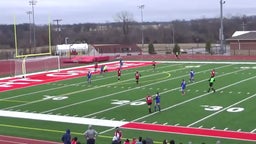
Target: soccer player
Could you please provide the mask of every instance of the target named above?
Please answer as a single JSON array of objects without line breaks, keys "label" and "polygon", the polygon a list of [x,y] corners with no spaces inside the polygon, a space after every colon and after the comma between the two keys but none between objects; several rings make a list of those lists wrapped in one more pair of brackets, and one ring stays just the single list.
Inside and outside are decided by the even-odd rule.
[{"label": "soccer player", "polygon": [[155,113],[158,107],[158,111],[161,111],[160,104],[160,96],[159,92],[156,93],[155,102],[155,103],[154,109]]},{"label": "soccer player", "polygon": [[152,100],[152,96],[148,94],[146,97],[146,102],[148,106],[148,110],[150,114],[152,111],[151,110]]},{"label": "soccer player", "polygon": [[212,69],[211,73],[211,77],[215,77],[215,69]]},{"label": "soccer player", "polygon": [[121,74],[121,69],[119,67],[117,71],[118,80],[120,80]]},{"label": "soccer player", "polygon": [[119,62],[120,66],[120,70],[121,69],[123,65],[123,62],[122,57]]},{"label": "soccer player", "polygon": [[215,81],[215,79],[213,75],[208,81],[209,81],[209,87],[208,92],[210,92],[210,90],[213,90],[213,92],[217,91],[213,88],[213,85]]},{"label": "soccer player", "polygon": [[90,85],[91,83],[92,73],[89,71],[88,70],[87,76],[87,80]]},{"label": "soccer player", "polygon": [[190,82],[194,82],[194,79],[195,73],[191,68],[190,75]]},{"label": "soccer player", "polygon": [[152,62],[153,71],[155,71],[156,63],[157,62],[153,61]]},{"label": "soccer player", "polygon": [[104,69],[105,65],[101,65],[100,70],[100,74],[103,74],[104,73]]},{"label": "soccer player", "polygon": [[98,67],[98,63],[96,62],[94,66],[94,71],[96,72]]},{"label": "soccer player", "polygon": [[137,70],[135,74],[136,83],[139,84],[139,79],[141,76],[141,75]]},{"label": "soccer player", "polygon": [[181,91],[182,95],[185,95],[186,81],[183,79],[181,83]]}]

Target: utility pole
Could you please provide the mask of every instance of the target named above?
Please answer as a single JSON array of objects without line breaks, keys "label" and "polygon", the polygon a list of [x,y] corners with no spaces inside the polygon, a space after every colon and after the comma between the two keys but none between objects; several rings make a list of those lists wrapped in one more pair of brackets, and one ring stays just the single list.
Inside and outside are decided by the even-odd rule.
[{"label": "utility pole", "polygon": [[146,5],[139,5],[138,7],[141,11],[141,39],[142,49],[144,46],[144,31],[143,18],[143,10],[145,6]]},{"label": "utility pole", "polygon": [[245,26],[248,24],[245,24],[244,20],[242,24],[241,23],[242,27],[242,30],[245,31]]},{"label": "utility pole", "polygon": [[224,51],[224,48],[223,43],[224,39],[223,30],[223,4],[225,4],[225,1],[221,0],[220,1],[220,37],[219,35],[220,39],[220,51],[223,55]]},{"label": "utility pole", "polygon": [[56,19],[52,21],[56,22],[57,29],[56,27],[56,29],[58,36],[57,44],[61,44],[60,39],[61,41],[61,34],[60,36],[61,29],[59,23],[63,20],[61,19]]},{"label": "utility pole", "polygon": [[32,41],[31,36],[32,36],[31,29],[31,17],[32,11],[27,11],[26,13],[28,14],[29,18],[29,42],[30,54],[31,52]]},{"label": "utility pole", "polygon": [[32,17],[33,21],[33,46],[35,49],[36,45],[36,39],[35,36],[36,38],[35,34],[36,36],[35,32],[36,34],[35,29],[35,20],[34,7],[36,5],[37,1],[35,0],[30,0],[29,3],[32,7],[32,15],[33,19]]}]

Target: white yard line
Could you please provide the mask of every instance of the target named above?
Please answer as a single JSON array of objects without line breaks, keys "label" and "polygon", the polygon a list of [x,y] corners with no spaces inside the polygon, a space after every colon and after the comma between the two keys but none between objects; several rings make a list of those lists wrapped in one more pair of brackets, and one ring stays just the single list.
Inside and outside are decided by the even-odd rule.
[{"label": "white yard line", "polygon": [[256,128],[250,132],[251,133],[252,133],[256,132]]},{"label": "white yard line", "polygon": [[[39,91],[32,92],[19,95],[13,96],[7,98],[3,98],[0,100],[7,100],[15,98],[23,97],[25,96],[32,95],[36,94],[50,91],[64,88],[76,85],[78,85],[83,84],[88,82],[86,81],[78,83],[77,83],[65,85],[64,86],[56,87],[49,89],[47,89]],[[107,77],[101,77],[103,78],[93,80],[93,81],[97,81],[101,80],[110,79],[114,77],[117,77],[115,76],[109,76]],[[178,64],[176,65],[171,65],[160,67],[163,68],[177,66]],[[134,74],[134,72],[130,72],[132,73],[125,73],[124,75]],[[228,66],[230,65],[226,65],[223,67]],[[144,70],[141,72],[145,71],[147,70]]]},{"label": "white yard line", "polygon": [[[187,100],[173,105],[169,107],[163,109],[160,111],[165,111],[170,109],[173,108],[174,108],[181,105],[192,101],[206,96],[212,93],[206,93],[198,96]],[[252,77],[251,77],[240,81],[229,85],[223,87],[218,90],[221,90],[234,86],[243,82],[245,82],[249,80],[254,79],[256,78],[256,76]],[[152,113],[147,115],[146,115],[142,117],[135,119],[132,121],[137,121],[151,116],[156,114],[157,113]]]},{"label": "white yard line", "polygon": [[[241,100],[242,101],[239,101],[229,106],[218,111],[207,116],[203,118],[188,125],[186,126],[190,127],[198,123],[203,121],[216,115],[222,112],[227,110],[228,109],[237,105],[250,99],[255,97],[256,95],[256,94],[252,95],[251,96]],[[253,77],[256,78],[256,76]]]},{"label": "white yard line", "polygon": [[[131,89],[122,91],[115,93],[114,93],[107,95],[97,97],[93,99],[88,99],[90,100],[83,101],[76,103],[75,103],[58,108],[47,111],[42,112],[45,113],[60,109],[65,108],[70,106],[74,106],[74,105],[83,103],[88,102],[95,100],[101,99],[107,97],[117,94],[118,94],[129,91],[141,88],[139,87],[138,87]],[[66,96],[70,95],[87,91],[100,88],[103,87],[105,87],[109,85],[115,85],[118,83],[111,83],[113,84],[108,84],[96,87],[85,89],[68,93],[62,94],[61,95],[61,96],[65,95]],[[9,107],[5,108],[2,109],[7,110],[9,110],[10,109],[19,107],[24,106],[31,104],[38,103],[38,102],[47,101],[45,100],[42,99],[38,100],[22,104]],[[172,80],[174,79],[168,79],[164,80],[150,84],[142,86],[140,87],[144,87],[152,85],[166,81]],[[171,70],[170,72],[179,70],[188,69],[186,68],[183,68],[179,69]],[[119,82],[122,83],[128,81],[135,80],[133,79],[129,79],[127,80]],[[156,74],[151,74],[153,75],[148,75],[145,77],[150,77],[154,75],[158,75]],[[231,65],[224,65],[226,66],[221,66],[220,68],[229,66]],[[185,76],[187,75],[184,75],[182,76],[176,78],[180,78]],[[210,69],[206,70],[204,71],[210,71],[208,70]],[[216,69],[218,69],[217,67]],[[198,73],[200,73],[199,71]]]},{"label": "white yard line", "polygon": [[[91,99],[83,101],[76,103],[75,103],[61,107],[60,107],[46,111],[40,112],[42,113],[46,113],[51,112],[57,110],[58,110],[69,107],[80,104],[87,102],[88,102],[104,98],[109,97],[113,95],[119,94],[130,91],[137,89],[138,89],[152,85],[154,85],[158,83],[160,83],[164,81],[168,81],[168,78],[167,80],[166,80],[155,82],[151,84],[145,85],[131,89],[126,90],[102,96],[99,96],[93,99]],[[125,105],[128,105],[129,103],[121,105],[120,105],[108,108],[109,109],[104,109],[104,110],[93,113],[86,115],[83,116],[86,117],[91,116],[93,115],[108,111]],[[180,87],[178,87],[176,88],[162,92],[161,92],[162,94],[170,92],[176,90],[180,89]],[[239,71],[230,72],[232,73],[227,73],[223,75],[219,76],[220,77],[230,74],[240,71],[244,71],[242,70],[237,70]],[[205,82],[205,80],[203,80],[189,84],[192,85],[202,82]],[[178,79],[183,78],[181,77],[185,77],[183,76],[185,75],[181,76],[170,79],[169,80]],[[210,70],[206,70],[202,71],[197,73],[199,73],[207,71],[208,71]],[[140,98],[142,99],[134,100],[137,101],[142,100],[145,98]]]},{"label": "white yard line", "polygon": [[[176,104],[166,108],[165,108],[160,111],[165,111],[170,109],[173,108],[174,108],[181,105],[197,99],[201,98],[210,94],[211,93],[205,93],[205,94],[198,96],[182,102]],[[219,89],[222,89],[220,90],[228,88],[232,86],[234,86],[243,82],[245,82],[252,79],[256,78],[256,76],[250,78],[248,78],[238,82],[234,83],[230,85],[228,85]],[[138,121],[148,117],[152,117],[151,116],[156,114],[157,113],[153,113],[146,115],[142,117],[135,119],[130,122],[133,122]],[[110,129],[106,130],[99,133],[102,134],[110,131],[114,129]],[[256,95],[256,94],[254,95],[255,97]]]}]

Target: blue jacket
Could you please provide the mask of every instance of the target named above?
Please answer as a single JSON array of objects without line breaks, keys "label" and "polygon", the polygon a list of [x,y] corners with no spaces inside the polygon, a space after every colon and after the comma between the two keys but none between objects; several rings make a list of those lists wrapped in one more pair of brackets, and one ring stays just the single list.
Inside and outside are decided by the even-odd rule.
[{"label": "blue jacket", "polygon": [[71,130],[67,129],[65,134],[63,135],[61,139],[64,144],[71,144],[71,136],[70,131]]}]

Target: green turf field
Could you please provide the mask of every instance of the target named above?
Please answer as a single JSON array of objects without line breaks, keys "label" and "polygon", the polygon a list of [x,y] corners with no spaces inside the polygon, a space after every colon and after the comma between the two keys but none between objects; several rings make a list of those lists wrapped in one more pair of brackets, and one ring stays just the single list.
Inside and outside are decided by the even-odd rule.
[{"label": "green turf field", "polygon": [[[255,83],[256,77],[256,64],[232,64],[196,63],[192,64],[182,63],[170,63],[164,62],[157,65],[155,72],[151,66],[147,66],[134,69],[123,70],[121,80],[118,82],[116,72],[110,72],[103,75],[93,75],[92,84],[88,84],[85,77],[51,83],[12,91],[2,92],[0,98],[0,110],[14,111],[32,113],[39,113],[53,115],[101,119],[117,121],[130,121],[147,123],[205,128],[256,133],[256,115],[255,111],[256,93]],[[82,133],[86,130],[88,125],[46,121],[15,118],[0,117],[0,134],[42,139],[60,142],[60,138],[67,128],[71,129],[72,136],[77,136],[80,142],[86,143]],[[144,138],[149,137],[153,139],[155,143],[161,143],[165,139],[169,140],[173,139],[178,143],[186,144],[190,141],[194,144],[200,144],[204,142],[207,144],[214,144],[218,139],[224,144],[252,144],[256,142],[238,140],[175,134],[135,130],[121,129],[125,138],[130,138],[142,136]],[[158,91],[161,96],[161,112],[155,112],[149,115],[145,101],[145,96],[148,94],[155,95]],[[112,127],[98,126],[93,126],[100,134],[96,140],[97,144],[110,144],[114,131]],[[206,93],[209,87],[208,80],[212,69],[216,70],[216,80],[214,84],[217,93]],[[187,83],[186,94],[182,97],[180,88],[181,79],[185,79]],[[142,75],[138,86],[135,82],[134,75],[135,71],[139,71]],[[189,83],[189,72],[192,68],[195,72],[195,82]]]}]

